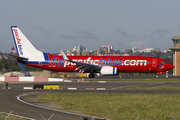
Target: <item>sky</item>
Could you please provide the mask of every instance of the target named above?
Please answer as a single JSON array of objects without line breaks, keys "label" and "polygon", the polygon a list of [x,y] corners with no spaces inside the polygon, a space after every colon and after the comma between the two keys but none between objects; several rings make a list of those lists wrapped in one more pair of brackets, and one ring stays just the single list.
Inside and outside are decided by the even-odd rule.
[{"label": "sky", "polygon": [[178,0],[130,0],[0,0],[0,52],[9,53],[14,45],[12,34],[10,27],[13,26],[18,26],[20,29],[36,48],[44,52],[55,53],[59,52],[59,50],[72,50],[74,46],[81,45],[86,46],[88,50],[99,50],[100,47],[104,45],[113,45],[115,50],[121,50],[136,47],[141,49],[148,48],[156,48],[167,49],[173,47],[172,36],[179,36],[178,24],[180,23],[180,7],[179,9],[180,1]]}]

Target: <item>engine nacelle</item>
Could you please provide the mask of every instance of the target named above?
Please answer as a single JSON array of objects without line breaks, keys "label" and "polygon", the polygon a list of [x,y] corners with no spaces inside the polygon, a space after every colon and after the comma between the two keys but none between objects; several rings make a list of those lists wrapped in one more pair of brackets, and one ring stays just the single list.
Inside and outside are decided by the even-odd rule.
[{"label": "engine nacelle", "polygon": [[117,68],[115,67],[105,66],[104,65],[100,71],[101,75],[117,75]]}]

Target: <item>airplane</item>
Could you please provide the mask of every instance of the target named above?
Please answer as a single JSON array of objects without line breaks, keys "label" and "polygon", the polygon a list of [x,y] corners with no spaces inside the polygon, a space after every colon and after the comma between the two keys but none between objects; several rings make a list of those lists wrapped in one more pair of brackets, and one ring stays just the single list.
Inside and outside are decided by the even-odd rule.
[{"label": "airplane", "polygon": [[35,48],[32,44],[25,36],[17,26],[11,26],[11,28],[15,45],[17,53],[17,54],[16,58],[17,62],[22,63],[28,66],[33,67],[44,69],[52,71],[65,72],[77,72],[90,73],[88,77],[90,78],[94,78],[95,77],[95,73],[99,73],[104,76],[113,76],[117,75],[122,72],[127,72],[150,73],[165,74],[163,73],[175,67],[171,64],[160,58],[153,57],[137,56],[66,56],[62,50],[61,51],[61,55],[57,56],[43,52],[40,51]]}]

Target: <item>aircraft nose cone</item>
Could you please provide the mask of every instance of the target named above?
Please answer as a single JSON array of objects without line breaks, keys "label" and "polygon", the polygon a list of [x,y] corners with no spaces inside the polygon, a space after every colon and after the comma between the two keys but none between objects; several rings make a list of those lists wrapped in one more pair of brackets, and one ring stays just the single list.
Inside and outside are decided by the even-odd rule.
[{"label": "aircraft nose cone", "polygon": [[168,70],[175,68],[174,67],[172,64],[168,63]]}]

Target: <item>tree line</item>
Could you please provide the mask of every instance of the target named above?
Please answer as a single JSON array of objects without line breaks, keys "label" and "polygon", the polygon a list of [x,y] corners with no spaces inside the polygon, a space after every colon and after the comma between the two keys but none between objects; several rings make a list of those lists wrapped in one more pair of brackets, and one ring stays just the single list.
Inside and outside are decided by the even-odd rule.
[{"label": "tree line", "polygon": [[[11,54],[7,55],[1,55],[0,64],[0,70],[1,72],[10,71],[21,71],[21,70],[17,62],[14,57],[8,56]],[[24,65],[26,69],[26,71],[39,71],[40,69],[32,67],[28,67]]]}]

